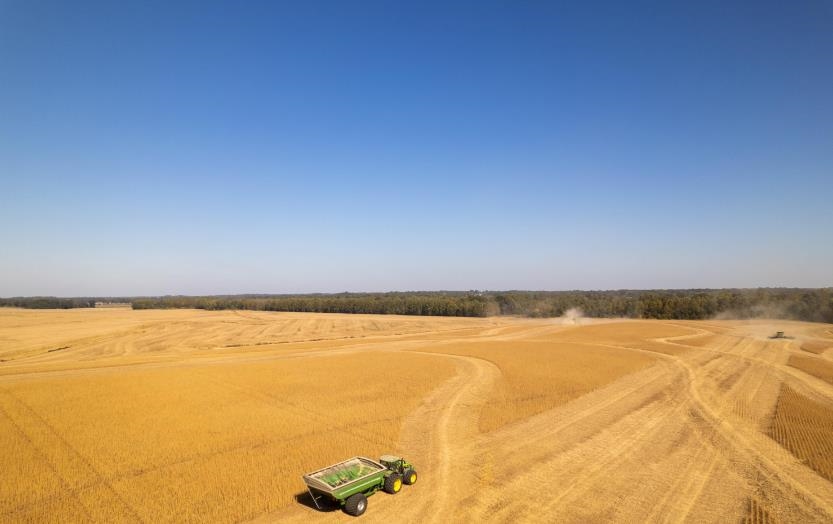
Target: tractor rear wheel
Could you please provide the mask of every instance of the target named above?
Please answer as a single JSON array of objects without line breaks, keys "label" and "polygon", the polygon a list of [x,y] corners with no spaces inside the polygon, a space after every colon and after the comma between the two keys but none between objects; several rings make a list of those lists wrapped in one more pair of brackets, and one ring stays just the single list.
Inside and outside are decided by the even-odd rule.
[{"label": "tractor rear wheel", "polygon": [[416,471],[412,469],[407,469],[403,475],[403,482],[407,485],[412,485],[416,483],[417,479],[417,475]]},{"label": "tractor rear wheel", "polygon": [[347,498],[344,507],[344,511],[348,514],[354,516],[360,516],[366,511],[367,505],[367,499],[365,495],[361,493],[357,493]]},{"label": "tractor rear wheel", "polygon": [[385,478],[384,487],[384,491],[390,494],[394,494],[398,493],[401,489],[402,485],[402,476],[396,473],[394,473]]}]

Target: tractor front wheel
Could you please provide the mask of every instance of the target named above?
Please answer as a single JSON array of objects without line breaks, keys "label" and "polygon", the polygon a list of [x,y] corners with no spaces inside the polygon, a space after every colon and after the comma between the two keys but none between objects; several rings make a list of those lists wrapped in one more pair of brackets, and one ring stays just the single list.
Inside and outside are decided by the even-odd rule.
[{"label": "tractor front wheel", "polygon": [[407,469],[403,475],[403,482],[407,485],[412,485],[416,483],[417,479],[417,475],[416,471],[412,469]]},{"label": "tractor front wheel", "polygon": [[402,485],[402,478],[398,473],[394,473],[385,478],[384,487],[384,491],[390,494],[394,494],[398,493],[401,489]]},{"label": "tractor front wheel", "polygon": [[367,499],[365,495],[361,493],[358,493],[351,496],[345,501],[344,510],[347,514],[354,516],[360,516],[366,511],[367,505]]}]

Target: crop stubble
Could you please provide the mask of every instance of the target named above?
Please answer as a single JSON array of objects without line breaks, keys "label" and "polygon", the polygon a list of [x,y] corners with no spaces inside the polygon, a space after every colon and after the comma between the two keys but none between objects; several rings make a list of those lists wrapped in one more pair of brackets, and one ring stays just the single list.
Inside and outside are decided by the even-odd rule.
[{"label": "crop stubble", "polygon": [[[778,325],[762,322],[607,321],[565,326],[553,320],[473,319],[187,311],[0,311],[0,410],[0,472],[0,520],[205,521],[342,519],[339,513],[318,513],[294,501],[302,486],[300,474],[356,454],[401,453],[417,462],[423,482],[399,497],[374,496],[366,520],[435,521],[485,519],[501,521],[675,520],[771,522],[824,522],[833,516],[828,443],[833,441],[830,419],[833,388],[802,376],[804,372],[826,380],[829,362],[795,343],[766,339]],[[786,330],[824,341],[828,328],[792,322]]]}]

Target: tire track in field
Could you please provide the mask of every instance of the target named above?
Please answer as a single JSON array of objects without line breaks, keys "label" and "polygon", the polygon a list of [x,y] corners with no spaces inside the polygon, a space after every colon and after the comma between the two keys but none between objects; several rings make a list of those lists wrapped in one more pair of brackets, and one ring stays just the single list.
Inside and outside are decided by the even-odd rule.
[{"label": "tire track in field", "polygon": [[[456,468],[469,460],[470,443],[477,436],[479,414],[500,374],[499,368],[488,361],[474,357],[411,350],[407,352],[451,359],[457,363],[457,374],[431,392],[403,423],[398,447],[408,459],[416,464],[419,480],[413,487],[407,486],[395,497],[382,493],[368,500],[368,512],[361,518],[368,522],[448,522],[455,509],[460,490],[467,484]],[[273,514],[260,516],[252,522],[307,522],[311,516],[323,521],[341,521],[346,517],[340,512],[322,513],[310,508],[301,511],[296,507],[290,507]],[[400,497],[408,499],[404,504]]]},{"label": "tire track in field", "polygon": [[[508,521],[519,517],[523,520],[563,521],[614,518],[607,514],[589,513],[605,506],[599,503],[599,493],[604,492],[610,475],[623,470],[628,464],[638,469],[640,463],[651,463],[655,450],[662,449],[667,423],[677,424],[683,432],[689,427],[697,427],[707,447],[703,451],[709,459],[700,465],[694,459],[682,464],[683,468],[665,472],[693,476],[696,480],[684,482],[682,491],[677,492],[670,485],[667,497],[656,515],[662,519],[683,520],[687,519],[717,521],[732,513],[734,506],[741,508],[747,488],[742,487],[753,478],[752,488],[769,493],[769,499],[777,505],[776,513],[806,522],[822,522],[831,518],[831,487],[782,450],[774,449],[774,443],[754,429],[728,424],[702,395],[701,390],[709,391],[712,387],[705,382],[700,368],[689,362],[694,357],[662,356],[685,379],[671,390],[688,409],[679,420],[670,413],[665,416],[666,423],[655,423],[648,419],[649,432],[640,427],[627,432],[609,425],[601,425],[603,431],[610,431],[632,445],[623,447],[614,440],[611,454],[607,444],[581,456],[582,443],[566,452],[579,453],[580,458],[572,462],[572,474],[564,477],[564,489],[555,488],[552,502],[536,506],[536,513],[524,513],[530,502],[528,494],[535,492],[535,485],[528,480],[530,476],[544,482],[558,479],[558,469],[567,464],[556,462],[541,467],[533,457],[529,462],[533,464],[515,484],[527,489],[516,489],[502,482],[497,493],[479,493],[475,499],[487,499],[505,494],[499,502],[494,502],[478,513],[479,517]],[[646,520],[645,510],[623,500],[619,499],[631,519]],[[502,438],[518,443],[517,451],[524,451],[524,431],[503,433]],[[752,356],[756,368],[774,366],[773,362]],[[714,482],[715,475],[735,483],[733,490]],[[578,509],[586,499],[595,500],[594,506],[582,514]],[[710,496],[706,507],[697,502],[706,491]],[[760,389],[764,375],[750,384],[756,391]],[[725,365],[730,372],[733,363],[745,360],[730,358]],[[642,452],[643,462],[626,460]],[[745,350],[732,346],[730,357],[740,357],[733,352]],[[720,501],[721,512],[711,507]],[[646,499],[646,508],[654,502]]]},{"label": "tire track in field", "polygon": [[[599,495],[607,491],[612,477],[621,476],[621,471],[634,471],[635,463],[650,463],[651,457],[674,439],[674,432],[688,409],[685,394],[684,374],[666,362],[662,361],[648,369],[626,376],[563,407],[536,417],[532,421],[499,432],[495,437],[506,442],[518,442],[518,446],[506,447],[503,451],[505,460],[512,460],[513,454],[527,459],[516,466],[518,472],[498,481],[491,490],[483,494],[476,515],[478,519],[549,521],[628,520],[613,514],[599,513],[619,511],[609,498]],[[633,489],[634,481],[619,487],[619,495]],[[549,494],[544,501],[534,495],[542,490]],[[631,519],[644,520],[646,515],[637,513]],[[536,435],[535,443],[527,444],[529,435]],[[656,477],[643,480],[657,484]],[[530,496],[536,502],[530,507]],[[645,511],[645,507],[637,506],[637,510]],[[587,507],[588,501],[593,501],[592,507]]]},{"label": "tire track in field", "polygon": [[[718,348],[713,348],[687,345],[677,341],[689,336],[680,337],[658,338],[655,341],[681,346],[691,349],[725,356],[729,358],[746,360],[752,364],[766,367],[781,381],[788,381],[806,396],[821,403],[829,405],[833,404],[833,385],[803,372],[786,364],[785,360],[778,362],[757,356],[744,353],[743,348],[752,344],[753,340],[748,338],[735,335],[726,335],[739,340],[732,347],[725,351]],[[772,354],[776,357],[779,353],[784,356],[795,351],[776,349]],[[739,351],[738,346],[742,346]]]},{"label": "tire track in field", "polygon": [[[448,518],[455,513],[463,488],[470,483],[460,473],[466,469],[459,467],[470,459],[469,446],[478,434],[479,415],[501,373],[498,367],[489,361],[474,357],[441,354],[458,362],[459,375],[429,397],[405,422],[399,448],[406,451],[417,450],[416,457],[427,456],[424,479],[427,478],[433,488],[433,498],[430,492],[419,493],[419,500],[410,500],[407,508],[393,507],[386,512],[379,512],[379,519],[383,521],[402,518],[415,522],[448,522]],[[425,425],[433,426],[427,445],[420,445],[426,438]],[[434,356],[438,353],[429,352],[409,351]],[[419,448],[427,448],[427,454]]]},{"label": "tire track in field", "polygon": [[[740,465],[740,473],[749,478],[756,479],[755,488],[768,494],[770,498],[776,499],[781,511],[804,522],[823,522],[833,518],[833,486],[823,483],[815,473],[796,461],[794,457],[785,453],[783,448],[775,448],[774,442],[755,428],[751,429],[743,424],[732,423],[732,419],[721,416],[721,408],[708,401],[702,392],[709,392],[709,387],[698,373],[698,369],[684,358],[675,358],[675,363],[689,375],[689,393],[697,408],[697,414],[715,430],[716,443],[724,454]],[[746,348],[754,347],[755,339],[745,337],[726,351],[708,348],[696,348],[702,351],[718,352],[735,359],[750,362],[753,368],[762,368],[777,375],[780,381],[790,374],[783,364],[775,362],[778,354],[773,352],[771,360],[757,356],[761,351],[755,351],[753,355],[747,354]],[[675,344],[689,337],[670,337],[654,340]],[[754,390],[759,391],[765,374]]]},{"label": "tire track in field", "polygon": [[[443,446],[442,430],[437,443],[431,447],[440,446],[438,462],[448,468],[453,468],[457,474],[440,473],[439,478],[431,478],[432,491],[438,498],[417,505],[413,512],[405,508],[405,515],[414,516],[413,521],[437,521],[441,522],[484,519],[502,521],[510,521],[520,517],[528,518],[513,501],[527,501],[529,481],[537,476],[535,463],[541,459],[532,459],[529,455],[530,448],[550,437],[557,437],[558,430],[553,427],[551,412],[532,417],[539,427],[532,427],[528,424],[514,424],[493,434],[477,435],[477,410],[466,409],[469,421],[461,425],[469,427],[468,432],[452,431],[447,435],[457,435]],[[668,368],[659,362],[659,368],[652,367],[644,373],[644,379],[615,381],[613,388],[602,388],[607,393],[596,396],[593,402],[559,422],[560,430],[568,433],[575,430],[576,426],[585,426],[584,435],[575,440],[582,440],[596,432],[603,431],[617,420],[630,419],[632,410],[664,410],[668,407],[656,401],[657,379],[661,379]],[[508,442],[513,443],[511,454],[527,458],[523,475],[516,483],[501,482],[498,490],[473,484],[473,472],[482,461],[481,450],[498,448]],[[500,372],[495,369],[494,374],[475,405],[480,408],[486,402],[488,393]],[[378,512],[379,521],[385,521],[403,514],[401,504],[389,513]],[[632,425],[633,431],[648,431],[663,419],[659,417],[647,429],[642,421]],[[605,469],[600,467],[586,477],[588,484],[604,473]],[[451,409],[444,409],[443,418],[462,416]],[[455,396],[450,406],[470,407],[468,402],[459,402]],[[425,419],[418,413],[414,413],[414,420]],[[621,403],[626,403],[629,409],[618,409]],[[551,469],[548,462],[543,464],[543,470]],[[374,520],[378,516],[374,506]],[[606,422],[598,424],[599,417]],[[440,428],[451,426],[441,423]],[[615,453],[610,462],[616,460]]]},{"label": "tire track in field", "polygon": [[[761,479],[770,495],[780,498],[781,508],[789,508],[789,513],[795,518],[799,518],[804,522],[825,522],[833,517],[833,491],[829,483],[824,484],[822,479],[805,466],[797,462],[795,458],[774,447],[774,442],[761,433],[739,424],[732,424],[731,419],[719,416],[720,409],[711,406],[701,395],[702,378],[698,377],[695,368],[683,359],[675,359],[677,365],[689,375],[689,394],[695,405],[697,414],[714,430],[715,443],[724,455],[740,460],[744,476]],[[759,362],[768,363],[759,359],[753,359]]]}]

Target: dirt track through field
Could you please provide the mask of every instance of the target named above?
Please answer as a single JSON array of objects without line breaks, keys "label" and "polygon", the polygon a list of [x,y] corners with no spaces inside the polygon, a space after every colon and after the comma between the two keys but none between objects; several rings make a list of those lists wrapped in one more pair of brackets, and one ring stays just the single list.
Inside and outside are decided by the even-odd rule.
[{"label": "dirt track through field", "polygon": [[[829,460],[816,454],[828,451],[833,432],[833,384],[813,375],[818,360],[821,377],[830,360],[827,352],[809,353],[801,346],[811,337],[816,348],[833,341],[828,328],[792,322],[686,322],[608,321],[564,326],[556,322],[513,319],[431,322],[377,317],[361,320],[307,316],[273,317],[245,312],[230,319],[232,332],[215,327],[216,317],[179,318],[172,324],[139,323],[139,328],[118,328],[107,334],[69,340],[70,349],[53,352],[30,341],[24,351],[12,351],[15,363],[0,367],[0,388],[10,400],[0,407],[26,437],[61,441],[82,467],[77,481],[63,473],[58,476],[65,487],[99,477],[109,491],[103,492],[135,520],[144,520],[123,485],[105,482],[91,460],[69,444],[56,428],[25,430],[25,424],[46,426],[47,419],[24,409],[8,389],[41,376],[56,380],[131,370],[193,369],[210,384],[255,404],[272,406],[311,424],[327,425],[327,410],[287,400],[257,385],[214,373],[231,365],[258,366],[281,362],[313,363],[334,358],[374,359],[405,357],[437,359],[452,367],[451,375],[427,393],[401,421],[398,441],[390,451],[401,454],[417,464],[420,482],[395,496],[379,494],[369,499],[365,522],[446,522],[782,522],[833,522],[833,485],[829,480]],[[563,364],[566,379],[599,361],[585,360],[596,350],[615,356],[632,355],[638,365],[600,382],[575,382],[561,397],[523,398],[525,380],[541,380],[540,375],[521,376],[503,360],[507,354],[528,359],[531,374],[542,354]],[[321,512],[303,503],[294,503],[275,510],[247,515],[258,522],[350,521],[341,511]],[[509,401],[534,402],[532,415],[492,422],[484,432],[482,418],[501,390]],[[383,442],[371,427],[343,428],[343,435],[377,444]],[[174,336],[176,358],[150,351]],[[60,449],[47,449],[46,440],[37,447],[56,465]],[[770,340],[768,335],[782,329],[798,337],[794,340]],[[292,469],[280,473],[297,478],[297,492],[302,494],[301,472]],[[395,369],[396,381],[408,380],[408,369]],[[554,374],[550,389],[565,388],[563,380]],[[85,363],[93,355],[99,355],[106,366]],[[48,345],[65,343],[55,334]],[[529,396],[548,391],[530,387]],[[196,335],[204,326],[207,340]]]},{"label": "dirt track through field", "polygon": [[[685,349],[679,356],[660,354],[657,364],[543,414],[492,433],[478,435],[475,411],[482,406],[500,371],[490,363],[473,357],[458,365],[458,375],[433,393],[410,418],[399,449],[422,458],[423,481],[431,484],[428,492],[408,487],[406,495],[374,497],[367,521],[402,520],[424,522],[472,521],[525,522],[720,522],[744,520],[790,522],[830,522],[833,518],[833,485],[766,435],[783,382],[823,402],[833,412],[833,390],[821,381],[788,367],[785,362],[798,347],[783,341],[769,341],[740,323],[722,336],[688,322],[689,335],[651,340]],[[688,346],[686,339],[704,335],[714,336],[714,346]],[[506,338],[525,339],[523,331],[514,331]],[[542,328],[530,328],[528,336],[540,336]],[[623,351],[643,351],[637,347],[616,346]],[[310,517],[295,513],[299,521]],[[325,516],[341,520],[338,513]],[[279,515],[282,521],[294,512]]]}]

